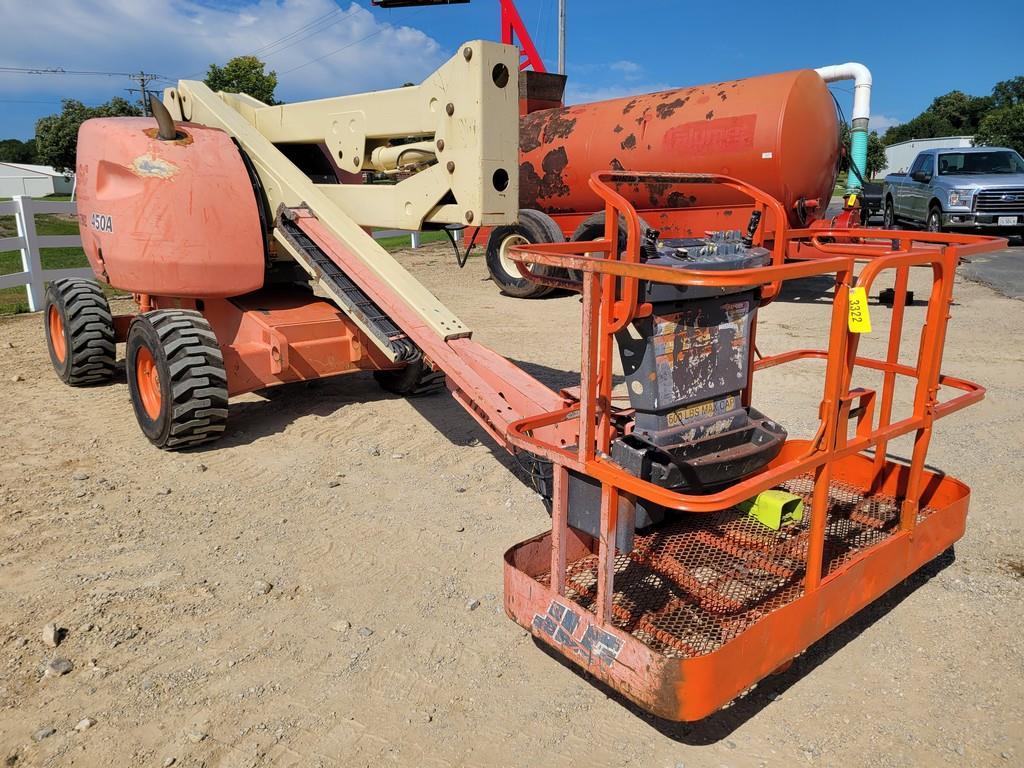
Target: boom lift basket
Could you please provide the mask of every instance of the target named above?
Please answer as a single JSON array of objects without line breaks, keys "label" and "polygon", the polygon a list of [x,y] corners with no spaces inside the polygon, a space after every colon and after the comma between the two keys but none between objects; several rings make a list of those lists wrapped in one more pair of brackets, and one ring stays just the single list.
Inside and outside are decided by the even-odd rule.
[{"label": "boom lift basket", "polygon": [[[963,534],[970,491],[962,482],[924,468],[933,422],[983,398],[982,386],[939,373],[956,266],[962,256],[998,247],[1000,240],[949,234],[816,229],[788,230],[780,202],[731,177],[710,175],[599,172],[589,182],[605,202],[605,239],[593,242],[526,245],[511,249],[525,276],[535,264],[582,274],[583,332],[580,398],[566,408],[515,421],[507,435],[515,447],[553,462],[552,531],[513,546],[505,555],[505,605],[508,615],[553,648],[653,714],[673,720],[697,720],[714,712],[951,546]],[[777,295],[784,280],[834,274],[835,287],[827,349],[800,349],[751,360],[743,401],[749,406],[754,372],[798,360],[822,360],[826,371],[817,429],[811,439],[790,439],[767,467],[723,490],[703,495],[680,494],[640,479],[612,462],[610,445],[623,423],[611,392],[614,333],[651,308],[637,301],[640,281],[711,287],[761,286],[762,305]],[[773,251],[770,265],[719,273],[645,265],[640,258],[641,230],[637,212],[613,187],[635,184],[723,184],[750,195],[762,216],[761,241]],[[851,289],[869,290],[886,269],[895,272],[895,294],[885,359],[862,357],[849,320]],[[914,366],[899,362],[909,268],[930,266],[934,280]],[[591,536],[567,525],[567,488],[571,471],[600,480],[600,536]],[[805,507],[802,519],[773,531],[736,506],[771,488],[802,496]],[[639,499],[682,513],[637,536],[628,554],[615,546],[620,505]],[[893,420],[897,379],[908,379],[914,386],[912,412]],[[913,455],[907,464],[886,459],[888,441],[913,433]],[[574,446],[541,437],[571,422],[581,436]],[[879,371],[882,392],[850,385],[855,372]],[[625,249],[619,254],[617,224],[622,216],[629,232]],[[938,401],[940,386],[961,392],[950,400]]]}]

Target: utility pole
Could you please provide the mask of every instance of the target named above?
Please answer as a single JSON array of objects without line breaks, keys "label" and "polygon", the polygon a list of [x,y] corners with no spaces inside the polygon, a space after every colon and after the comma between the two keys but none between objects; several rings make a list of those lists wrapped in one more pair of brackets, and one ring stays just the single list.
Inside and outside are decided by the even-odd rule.
[{"label": "utility pole", "polygon": [[144,115],[150,116],[147,85],[155,79],[159,79],[157,75],[146,73],[140,70],[138,73],[130,76],[131,78],[139,83],[139,88],[125,89],[131,92],[140,92]]},{"label": "utility pole", "polygon": [[566,21],[566,0],[559,0],[558,39],[558,74],[565,74],[565,43]]}]

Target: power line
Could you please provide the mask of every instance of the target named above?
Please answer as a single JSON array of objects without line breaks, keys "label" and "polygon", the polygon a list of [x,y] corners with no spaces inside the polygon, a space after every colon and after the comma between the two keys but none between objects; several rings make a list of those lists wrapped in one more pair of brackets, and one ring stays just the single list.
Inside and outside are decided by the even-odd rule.
[{"label": "power line", "polygon": [[0,66],[0,73],[13,74],[30,74],[43,75],[48,74],[94,76],[114,76],[138,78],[139,74],[145,74],[150,79],[166,79],[162,76],[146,73],[133,73],[66,69],[62,67],[18,67]]},{"label": "power line", "polygon": [[139,89],[126,89],[130,91],[140,90],[144,114],[149,115],[148,94],[147,86],[154,80],[167,80],[163,76],[145,72],[141,70],[135,73],[94,71],[88,70],[69,70],[61,67],[41,68],[35,68],[0,66],[0,73],[13,74],[38,74],[81,75],[119,77],[127,77],[139,83]]},{"label": "power line", "polygon": [[[363,37],[353,41],[343,46],[316,58],[310,60],[300,65],[284,71],[280,73],[282,76],[294,72],[312,64],[335,55],[357,44],[370,39],[378,35],[387,30],[392,29],[392,27],[381,24],[377,30]],[[422,7],[413,10],[408,16],[414,16],[424,11],[427,7]]]},{"label": "power line", "polygon": [[372,38],[386,30],[383,26],[376,31],[364,37],[351,42],[335,50],[321,56],[308,61],[298,66],[280,73],[284,75],[294,72],[309,65],[330,57],[338,53],[359,43]]},{"label": "power line", "polygon": [[0,99],[0,103],[32,104],[61,104],[61,100],[33,100],[11,99]]},{"label": "power line", "polygon": [[318,17],[278,39],[264,45],[251,52],[249,55],[257,55],[313,27],[318,23],[324,21],[334,15],[339,13],[340,9],[336,7],[331,11]]},{"label": "power line", "polygon": [[317,29],[290,42],[274,50],[261,54],[264,56],[273,56],[301,42],[303,42],[324,31],[359,12],[362,8],[358,5],[354,10],[333,20]]},{"label": "power line", "polygon": [[[241,55],[264,57],[273,56],[324,31],[345,19],[350,17],[363,10],[361,6],[355,6],[354,9],[305,35],[302,34],[341,11],[337,8],[316,18],[291,32],[252,51]],[[200,71],[189,74],[181,79],[191,79],[204,73]],[[287,43],[275,50],[271,50],[282,43]],[[294,40],[296,35],[301,35]]]}]

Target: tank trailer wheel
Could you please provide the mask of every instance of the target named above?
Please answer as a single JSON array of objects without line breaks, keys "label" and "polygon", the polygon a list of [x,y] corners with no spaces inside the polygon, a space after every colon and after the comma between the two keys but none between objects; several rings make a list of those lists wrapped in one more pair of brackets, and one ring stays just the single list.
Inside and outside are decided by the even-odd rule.
[{"label": "tank trailer wheel", "polygon": [[[588,217],[578,225],[571,238],[572,242],[582,242],[591,241],[603,238],[605,233],[605,213],[601,211]],[[618,224],[618,248],[620,253],[625,250],[627,244],[628,232],[624,217],[620,216]],[[650,227],[640,218],[640,227],[641,243],[643,242]],[[582,280],[583,274],[577,271],[571,271],[570,277],[575,280]]]},{"label": "tank trailer wheel", "polygon": [[433,394],[444,389],[446,377],[443,371],[429,369],[421,357],[402,369],[394,370],[377,370],[373,372],[374,378],[383,389],[394,394],[409,397],[415,397]]},{"label": "tank trailer wheel", "polygon": [[215,336],[206,320],[199,312],[187,310],[155,310],[138,316],[130,327],[127,343],[126,368],[130,396],[140,428],[149,440],[160,449],[174,450],[193,447],[220,438],[225,428],[228,410],[228,392],[223,357]]},{"label": "tank trailer wheel", "polygon": [[[537,284],[521,276],[515,262],[510,258],[509,248],[516,245],[563,242],[564,238],[557,224],[546,214],[532,209],[521,209],[518,224],[497,227],[492,231],[487,243],[486,262],[491,278],[506,295],[518,298],[539,298],[551,292],[552,288]],[[547,276],[552,274],[552,268],[539,265],[532,268],[537,274]]]},{"label": "tank trailer wheel", "polygon": [[59,378],[69,386],[81,386],[108,382],[114,376],[116,351],[113,318],[106,299],[98,284],[89,280],[72,278],[52,281],[45,290],[44,325],[50,359]]}]

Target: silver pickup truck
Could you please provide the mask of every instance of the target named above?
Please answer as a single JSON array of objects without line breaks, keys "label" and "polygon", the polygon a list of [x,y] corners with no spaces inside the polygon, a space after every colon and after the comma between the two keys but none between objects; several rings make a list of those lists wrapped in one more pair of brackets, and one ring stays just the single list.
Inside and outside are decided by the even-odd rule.
[{"label": "silver pickup truck", "polygon": [[922,225],[929,231],[958,230],[977,230],[1007,235],[1024,235],[1024,161],[1016,151],[1006,148],[977,147],[973,148],[928,149],[920,152],[906,174],[890,174],[886,176],[883,190],[884,228],[893,228],[901,221]]}]

